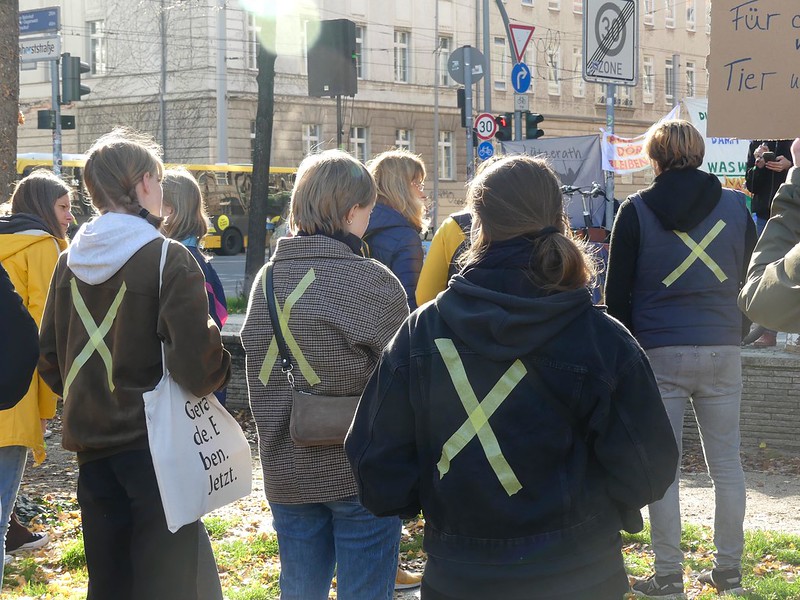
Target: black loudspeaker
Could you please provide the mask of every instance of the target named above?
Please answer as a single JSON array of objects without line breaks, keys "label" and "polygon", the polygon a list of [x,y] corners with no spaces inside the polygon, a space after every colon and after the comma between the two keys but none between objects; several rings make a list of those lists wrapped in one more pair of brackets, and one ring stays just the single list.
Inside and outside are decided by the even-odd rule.
[{"label": "black loudspeaker", "polygon": [[356,49],[355,23],[345,19],[310,21],[306,25],[308,89],[309,96],[317,97],[330,96],[355,96],[357,92]]}]

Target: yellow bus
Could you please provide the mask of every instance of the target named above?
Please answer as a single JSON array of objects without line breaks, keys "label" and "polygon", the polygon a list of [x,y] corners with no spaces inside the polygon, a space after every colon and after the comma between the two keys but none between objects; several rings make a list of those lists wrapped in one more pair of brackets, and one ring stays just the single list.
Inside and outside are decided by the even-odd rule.
[{"label": "yellow bus", "polygon": [[[225,255],[234,255],[242,251],[247,246],[249,209],[252,186],[252,164],[186,164],[166,163],[167,168],[182,166],[194,175],[200,185],[210,218],[209,233],[203,240],[203,247]],[[73,204],[73,213],[78,224],[88,220],[94,213],[88,193],[84,185],[82,173],[86,156],[78,154],[64,154],[62,161],[62,178],[76,190],[76,198]],[[270,167],[269,194],[267,201],[267,223],[274,223],[276,217],[282,217],[288,204],[296,169],[284,167]],[[44,153],[17,154],[17,177],[24,177],[36,168],[52,168],[52,155]]]}]

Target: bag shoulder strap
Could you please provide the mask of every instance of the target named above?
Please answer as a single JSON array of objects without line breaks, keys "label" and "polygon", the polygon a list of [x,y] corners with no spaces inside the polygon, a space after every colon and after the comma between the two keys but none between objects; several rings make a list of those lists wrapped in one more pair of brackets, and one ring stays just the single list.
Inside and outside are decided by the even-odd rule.
[{"label": "bag shoulder strap", "polygon": [[281,328],[277,312],[273,281],[273,262],[269,262],[266,267],[264,289],[272,327],[281,357],[281,368],[284,373],[290,372],[293,367],[288,349]]},{"label": "bag shoulder strap", "polygon": [[[160,299],[163,280],[163,273],[169,246],[169,238],[164,238],[162,245],[159,267],[159,306],[160,304]],[[169,372],[167,366],[164,340],[162,338],[161,343],[161,353],[163,378],[167,376]],[[159,310],[160,312],[160,305]]]}]

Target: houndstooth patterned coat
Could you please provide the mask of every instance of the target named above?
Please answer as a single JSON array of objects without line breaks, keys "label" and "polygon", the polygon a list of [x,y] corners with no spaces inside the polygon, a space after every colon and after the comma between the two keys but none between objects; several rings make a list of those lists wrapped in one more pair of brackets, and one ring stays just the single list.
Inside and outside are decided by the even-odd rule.
[{"label": "houndstooth patterned coat", "polygon": [[[292,351],[293,373],[297,390],[335,396],[360,395],[373,371],[383,350],[408,315],[405,292],[396,277],[379,262],[354,254],[344,243],[322,235],[281,238],[272,259],[274,287],[279,309],[290,310],[289,329],[308,365],[303,373],[296,355]],[[357,494],[356,485],[342,446],[296,447],[289,436],[289,419],[291,408],[291,388],[280,368],[280,356],[262,371],[273,335],[264,289],[264,271],[263,267],[252,289],[241,337],[246,356],[246,369],[250,403],[259,434],[259,448],[267,500],[289,504],[333,501]],[[309,367],[321,381],[312,387],[306,376],[310,374]],[[303,288],[295,303],[286,308],[287,298],[293,293],[296,297]]]}]

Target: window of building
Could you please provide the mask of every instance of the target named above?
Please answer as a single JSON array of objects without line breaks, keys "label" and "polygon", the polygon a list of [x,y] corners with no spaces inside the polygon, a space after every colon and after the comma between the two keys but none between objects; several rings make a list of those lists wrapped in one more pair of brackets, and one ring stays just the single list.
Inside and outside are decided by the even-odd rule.
[{"label": "window of building", "polygon": [[686,25],[688,31],[696,31],[696,11],[695,0],[685,0],[686,4]]},{"label": "window of building", "polygon": [[363,56],[364,50],[365,28],[362,24],[355,27],[356,61],[356,73],[358,79],[363,79],[365,76],[365,72]]},{"label": "window of building", "polygon": [[395,138],[395,147],[400,148],[411,151],[412,149],[412,130],[408,129],[396,129]]},{"label": "window of building", "polygon": [[358,161],[365,162],[369,159],[368,146],[368,129],[365,127],[357,126],[350,128],[350,152]]},{"label": "window of building", "polygon": [[655,0],[644,0],[644,10],[643,21],[646,26],[654,26],[654,4]]},{"label": "window of building", "polygon": [[439,138],[438,146],[439,154],[439,178],[445,180],[454,180],[454,166],[453,131],[439,131]]},{"label": "window of building", "polygon": [[107,41],[104,20],[87,21],[88,33],[88,48],[90,71],[92,75],[101,75],[106,73],[107,69]]},{"label": "window of building", "polygon": [[644,55],[643,58],[643,75],[642,79],[643,89],[643,103],[654,103],[654,61],[653,56]]},{"label": "window of building", "polygon": [[534,5],[534,0],[521,0],[521,4],[522,6],[533,7]]},{"label": "window of building", "polygon": [[548,94],[553,95],[561,95],[561,89],[560,56],[560,48],[547,49],[547,62],[548,84]]},{"label": "window of building", "polygon": [[409,51],[410,33],[406,31],[396,30],[394,32],[394,77],[396,82],[409,82]]},{"label": "window of building", "polygon": [[616,103],[618,106],[631,107],[633,103],[632,96],[631,87],[622,85],[615,86]]},{"label": "window of building", "polygon": [[553,10],[560,10],[560,0],[548,0],[548,9]]},{"label": "window of building", "polygon": [[582,48],[578,46],[573,46],[573,65],[572,82],[573,96],[577,98],[584,98],[586,93],[585,84],[582,75]]},{"label": "window of building", "polygon": [[303,124],[302,135],[303,151],[305,156],[317,153],[321,151],[320,138],[320,134],[321,126],[317,124]]},{"label": "window of building", "polygon": [[674,72],[673,62],[671,58],[665,60],[665,102],[669,105],[674,105],[675,94],[673,74]]},{"label": "window of building", "polygon": [[439,36],[438,56],[437,58],[439,66],[439,85],[444,86],[450,86],[455,84],[454,80],[449,76],[448,60],[453,48],[453,41],[451,37],[445,36]]},{"label": "window of building", "polygon": [[573,12],[576,14],[582,14],[583,12],[583,0],[573,0]]},{"label": "window of building", "polygon": [[687,97],[695,97],[696,93],[696,66],[694,61],[686,61],[686,93]]},{"label": "window of building", "polygon": [[245,66],[249,69],[257,69],[257,54],[259,42],[258,34],[260,30],[256,23],[255,13],[246,12],[246,39]]},{"label": "window of building", "polygon": [[494,66],[493,70],[494,82],[494,89],[499,90],[506,90],[507,72],[507,51],[505,38],[501,37],[493,37],[493,60]]},{"label": "window of building", "polygon": [[675,28],[676,12],[676,5],[675,0],[665,0],[665,28]]}]

